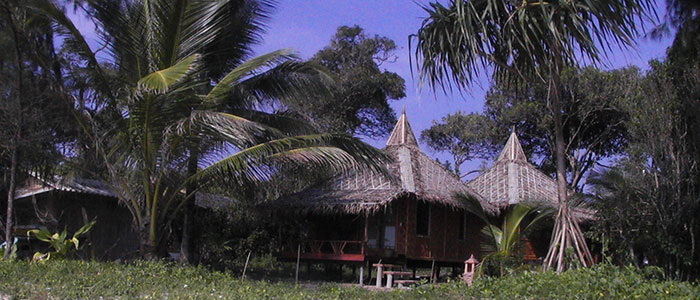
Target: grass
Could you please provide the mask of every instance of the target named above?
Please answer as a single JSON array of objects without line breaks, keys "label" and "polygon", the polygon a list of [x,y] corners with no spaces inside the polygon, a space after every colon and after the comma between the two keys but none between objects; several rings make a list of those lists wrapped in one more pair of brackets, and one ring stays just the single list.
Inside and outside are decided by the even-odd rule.
[{"label": "grass", "polygon": [[292,282],[257,280],[241,280],[237,274],[209,270],[202,267],[184,267],[173,263],[146,261],[135,261],[127,263],[93,262],[67,260],[41,263],[31,263],[24,261],[0,262],[0,293],[16,299],[131,299],[472,299],[700,299],[700,289],[697,284],[659,279],[663,276],[657,272],[646,272],[633,269],[604,265],[589,269],[572,270],[562,274],[523,272],[498,278],[486,278],[479,281],[471,288],[460,282],[451,282],[435,285],[425,285],[409,290],[393,290],[389,292],[370,291],[359,287],[329,283],[314,285],[296,285]]}]

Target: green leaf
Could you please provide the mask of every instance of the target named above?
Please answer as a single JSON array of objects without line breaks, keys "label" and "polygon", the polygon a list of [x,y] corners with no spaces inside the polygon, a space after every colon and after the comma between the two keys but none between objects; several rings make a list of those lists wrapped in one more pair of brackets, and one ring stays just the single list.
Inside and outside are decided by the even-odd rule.
[{"label": "green leaf", "polygon": [[180,61],[176,64],[168,68],[154,72],[142,78],[138,81],[139,86],[147,90],[155,91],[161,93],[167,92],[173,85],[183,79],[195,66],[198,55],[194,54]]},{"label": "green leaf", "polygon": [[76,239],[80,236],[86,233],[93,227],[96,222],[96,220],[94,220],[86,224],[80,228],[74,233],[73,238]]},{"label": "green leaf", "polygon": [[259,70],[266,66],[271,66],[279,62],[293,58],[293,51],[290,49],[280,49],[251,59],[246,61],[232,70],[214,87],[206,97],[206,101],[211,102],[224,96],[239,81],[246,76],[251,74],[257,70]]}]

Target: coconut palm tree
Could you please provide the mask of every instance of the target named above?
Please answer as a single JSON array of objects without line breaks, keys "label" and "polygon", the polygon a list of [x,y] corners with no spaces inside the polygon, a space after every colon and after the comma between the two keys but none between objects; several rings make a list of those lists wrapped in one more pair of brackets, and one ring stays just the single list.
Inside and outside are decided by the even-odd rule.
[{"label": "coconut palm tree", "polygon": [[[88,1],[87,10],[101,29],[103,42],[117,75],[113,76],[98,63],[96,56],[72,23],[58,7],[47,1],[38,1],[37,7],[54,18],[67,34],[66,43],[84,58],[93,80],[98,100],[93,105],[105,107],[99,112],[113,115],[110,127],[99,126],[94,115],[79,114],[78,119],[91,138],[108,170],[107,180],[131,212],[140,234],[142,256],[155,257],[166,236],[165,230],[178,212],[191,203],[199,185],[214,181],[225,184],[234,191],[254,187],[263,188],[285,177],[288,172],[311,165],[320,170],[336,172],[362,167],[383,171],[380,165],[386,157],[370,146],[344,134],[319,134],[311,126],[282,114],[269,112],[290,98],[323,91],[328,78],[313,65],[298,62],[290,50],[281,50],[251,58],[250,45],[259,40],[260,27],[271,5],[265,1],[109,1]],[[198,162],[211,151],[227,154],[203,167]]]},{"label": "coconut palm tree", "polygon": [[654,3],[650,0],[622,0],[600,1],[574,0],[452,0],[447,7],[437,2],[423,7],[429,16],[424,20],[420,29],[411,38],[416,41],[415,56],[419,79],[434,88],[441,87],[445,90],[455,87],[460,90],[467,88],[481,73],[489,73],[496,79],[526,89],[527,83],[537,80],[543,81],[550,86],[548,101],[555,127],[555,156],[559,201],[559,211],[549,253],[545,261],[545,269],[555,265],[558,272],[564,270],[564,250],[572,246],[584,266],[592,264],[592,258],[577,222],[571,213],[567,200],[566,144],[564,139],[559,90],[561,72],[565,67],[578,65],[585,62],[594,63],[604,62],[613,45],[622,48],[632,47],[638,29],[637,19],[650,15]]}]

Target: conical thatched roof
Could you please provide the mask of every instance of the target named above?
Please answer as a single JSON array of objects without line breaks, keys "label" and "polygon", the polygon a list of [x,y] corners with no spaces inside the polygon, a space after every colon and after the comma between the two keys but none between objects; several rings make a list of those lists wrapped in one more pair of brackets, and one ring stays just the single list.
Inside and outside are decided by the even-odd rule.
[{"label": "conical thatched roof", "polygon": [[447,205],[453,207],[459,207],[463,205],[451,197],[454,192],[461,192],[469,194],[479,199],[486,208],[490,207],[483,197],[477,194],[457,177],[420,150],[418,143],[404,111],[400,117],[383,150],[394,160],[386,166],[394,178],[386,178],[378,174],[370,172],[351,172],[336,177],[321,184],[277,201],[274,206],[322,212],[335,212],[358,213],[364,211],[374,211],[401,197],[414,197],[425,201]]},{"label": "conical thatched roof", "polygon": [[535,166],[528,162],[517,135],[513,131],[493,166],[469,182],[468,186],[472,188],[487,199],[489,203],[498,207],[503,207],[521,202],[537,201],[541,202],[558,203],[557,183],[554,179],[538,170]]},{"label": "conical thatched roof", "polygon": [[[504,208],[510,205],[522,202],[537,202],[554,206],[559,204],[556,180],[538,170],[533,164],[529,163],[515,131],[513,131],[493,166],[472,180],[468,182],[468,186],[487,199],[490,205],[500,208]],[[593,219],[595,211],[581,207],[574,209],[574,215],[581,219]]]}]

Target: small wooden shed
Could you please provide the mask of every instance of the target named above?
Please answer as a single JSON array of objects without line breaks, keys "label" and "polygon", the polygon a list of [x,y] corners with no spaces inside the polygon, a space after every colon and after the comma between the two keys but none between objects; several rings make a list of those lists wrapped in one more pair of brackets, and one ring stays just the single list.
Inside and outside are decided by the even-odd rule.
[{"label": "small wooden shed", "polygon": [[[58,232],[66,228],[70,235],[91,220],[96,219],[96,224],[83,238],[82,245],[86,240],[90,245],[80,253],[81,257],[102,260],[113,260],[137,257],[139,248],[138,234],[134,229],[132,216],[128,208],[120,203],[116,194],[108,185],[101,181],[87,178],[54,176],[49,179],[31,173],[16,191],[15,213],[16,235],[20,240],[19,249],[23,255],[31,255],[35,251],[44,251],[48,247],[42,242],[26,236],[29,229],[45,228],[52,232]],[[232,200],[226,197],[204,193],[197,193],[195,205],[199,208],[212,209],[232,204]]]}]

